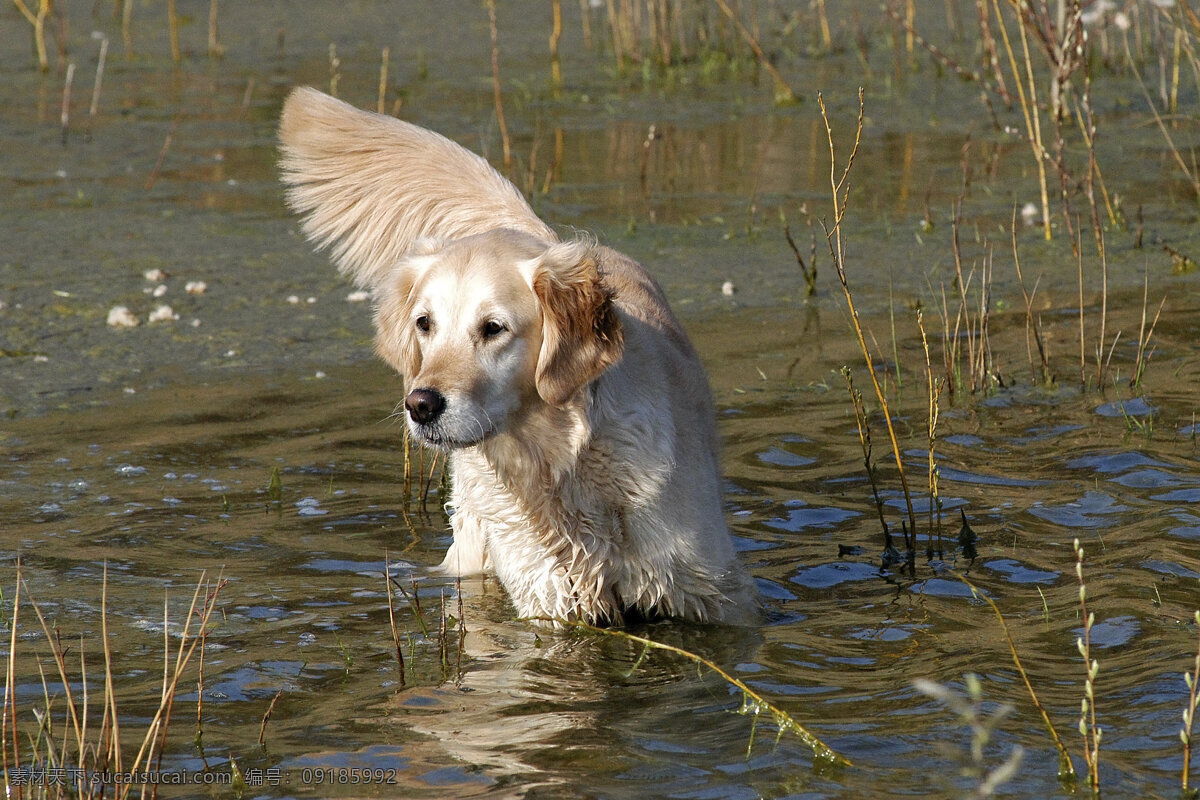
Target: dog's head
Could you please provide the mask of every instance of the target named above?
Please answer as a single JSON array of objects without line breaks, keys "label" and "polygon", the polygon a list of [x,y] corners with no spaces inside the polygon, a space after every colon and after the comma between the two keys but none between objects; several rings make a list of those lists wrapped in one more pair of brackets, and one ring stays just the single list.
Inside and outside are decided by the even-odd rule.
[{"label": "dog's head", "polygon": [[583,388],[620,359],[623,344],[622,329],[608,289],[602,283],[595,245],[587,242],[546,243],[528,235],[501,229],[449,242],[422,240],[377,288],[376,345],[379,354],[405,376],[407,394],[405,406],[411,431],[421,442],[448,449],[473,445],[492,435],[512,429],[539,404],[559,407],[569,404]]},{"label": "dog's head", "polygon": [[478,156],[437,134],[393,118],[362,111],[312,89],[298,88],[286,99],[280,123],[281,167],[289,204],[303,216],[305,234],[320,246],[329,248],[341,271],[376,294],[377,351],[405,376],[408,392],[405,403],[411,429],[424,442],[448,448],[467,446],[512,426],[537,404],[562,407],[621,356],[623,343],[620,322],[601,278],[597,246],[586,241],[559,242],[553,231],[538,218],[513,185]]}]

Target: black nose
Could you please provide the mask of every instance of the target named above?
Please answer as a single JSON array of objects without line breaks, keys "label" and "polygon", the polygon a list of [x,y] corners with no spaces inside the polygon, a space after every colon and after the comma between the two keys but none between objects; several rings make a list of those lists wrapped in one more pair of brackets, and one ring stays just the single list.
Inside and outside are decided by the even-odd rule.
[{"label": "black nose", "polygon": [[416,389],[409,393],[405,400],[405,406],[412,420],[419,424],[429,424],[436,420],[444,410],[446,404],[444,396],[439,392],[433,389]]}]

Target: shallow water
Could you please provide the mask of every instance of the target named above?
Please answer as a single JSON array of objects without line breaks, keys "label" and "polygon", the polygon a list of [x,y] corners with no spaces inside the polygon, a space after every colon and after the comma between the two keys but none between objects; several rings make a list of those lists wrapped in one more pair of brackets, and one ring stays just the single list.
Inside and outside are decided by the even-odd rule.
[{"label": "shallow water", "polygon": [[[65,147],[59,129],[60,79],[28,69],[24,23],[12,7],[0,10],[4,254],[0,254],[0,520],[5,633],[11,620],[17,557],[28,596],[88,660],[91,689],[99,697],[101,608],[106,605],[122,726],[131,737],[146,725],[161,690],[164,603],[175,636],[199,579],[221,580],[217,622],[206,641],[198,747],[195,671],[178,693],[163,770],[228,775],[233,758],[259,796],[800,797],[962,796],[970,733],[949,710],[912,687],[922,677],[963,689],[965,672],[982,676],[986,711],[1013,704],[983,754],[989,769],[1023,747],[1023,768],[1005,787],[1011,796],[1059,796],[1054,749],[1016,671],[996,616],[957,576],[964,575],[998,604],[1039,697],[1083,772],[1078,720],[1084,673],[1073,539],[1085,547],[1104,791],[1111,797],[1176,796],[1183,756],[1177,733],[1199,635],[1191,614],[1200,603],[1200,490],[1195,421],[1199,375],[1196,273],[1174,274],[1161,242],[1186,253],[1196,240],[1195,212],[1156,133],[1132,107],[1127,77],[1096,83],[1110,134],[1098,156],[1128,209],[1143,205],[1148,243],[1136,249],[1131,230],[1110,230],[1107,339],[1121,329],[1111,371],[1127,379],[1135,362],[1144,270],[1150,273],[1151,311],[1167,295],[1144,388],[1119,380],[1079,390],[1077,265],[1062,234],[1049,246],[1030,228],[1017,235],[1059,385],[1041,389],[1030,380],[1023,302],[1010,259],[1011,204],[1033,198],[1026,144],[988,129],[973,89],[929,70],[895,77],[879,42],[866,75],[853,50],[785,62],[806,103],[782,110],[746,74],[664,90],[614,75],[575,42],[561,98],[547,90],[543,27],[501,14],[508,119],[523,174],[539,188],[563,138],[549,190],[534,202],[551,222],[588,229],[651,266],[684,318],[709,369],[721,419],[730,523],[769,608],[769,623],[752,632],[663,624],[636,631],[698,653],[742,679],[855,764],[839,770],[816,764],[802,742],[744,714],[738,692],[681,658],[616,639],[546,632],[516,621],[493,580],[451,584],[426,574],[448,544],[436,481],[423,512],[404,513],[402,431],[390,417],[401,382],[370,357],[369,308],[299,236],[275,184],[273,126],[283,94],[296,81],[328,86],[328,43],[337,42],[344,99],[373,105],[379,48],[388,44],[406,115],[497,157],[484,15],[476,2],[447,6],[454,31],[396,4],[355,3],[319,18],[282,1],[223,10],[224,61],[203,58],[203,14],[185,28],[185,64],[171,70],[161,18],[138,17],[138,57],[126,63],[110,12],[67,3],[77,67],[73,124]],[[848,225],[853,284],[895,408],[918,519],[918,557],[912,570],[880,567],[884,544],[840,367],[852,365],[860,389],[869,383],[827,258],[818,247],[819,293],[809,301],[777,218],[783,208],[806,253],[813,219],[827,206],[827,150],[813,95],[823,89],[840,132],[852,128],[857,84],[868,84],[868,116]],[[961,148],[969,132],[974,173],[960,236],[968,268],[993,253],[992,351],[1004,386],[985,396],[944,398],[936,446],[943,522],[927,524],[924,356],[911,307],[923,305],[937,367],[941,359],[941,294],[955,289],[948,206],[959,193]],[[36,663],[54,669],[40,627],[23,599],[15,649],[17,721],[27,729],[44,694]],[[889,525],[897,531],[907,511],[876,413],[874,458]],[[101,114],[88,121],[85,102],[95,62],[94,26],[112,39]],[[406,670],[397,670],[383,574],[386,567],[421,607],[395,597]],[[1098,265],[1085,259],[1089,361],[1099,322]],[[467,624],[443,658],[436,630],[443,612]],[[143,319],[137,329],[113,330],[104,318],[119,303]],[[978,538],[973,559],[958,544],[962,513]],[[149,325],[145,315],[165,301],[181,319]],[[642,186],[641,160],[649,124],[657,128]],[[921,230],[926,203],[934,210],[934,230]]]}]

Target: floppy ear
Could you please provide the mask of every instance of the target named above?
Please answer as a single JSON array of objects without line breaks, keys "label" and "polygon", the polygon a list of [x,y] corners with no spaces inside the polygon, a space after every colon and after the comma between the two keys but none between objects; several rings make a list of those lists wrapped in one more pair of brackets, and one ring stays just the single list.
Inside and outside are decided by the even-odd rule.
[{"label": "floppy ear", "polygon": [[414,289],[418,280],[437,258],[435,254],[441,243],[423,238],[416,244],[417,252],[405,258],[384,277],[376,291],[375,324],[375,348],[378,355],[404,376],[406,382],[411,382],[419,372],[422,361],[414,330],[413,307],[416,298]]},{"label": "floppy ear", "polygon": [[279,128],[282,180],[290,187],[285,198],[292,209],[304,216],[303,231],[319,248],[329,247],[340,270],[361,286],[376,288],[420,236],[455,239],[500,227],[511,228],[550,242],[557,240],[550,228],[536,216],[517,190],[482,158],[438,134],[388,116],[362,111],[314,89],[304,87],[295,89],[284,103]]},{"label": "floppy ear", "polygon": [[535,382],[539,395],[550,405],[561,406],[568,402],[578,391],[620,360],[623,350],[623,336],[621,324],[613,303],[612,292],[602,284],[595,247],[583,242],[569,242],[550,246],[543,255],[530,264],[530,284],[538,300],[542,315],[542,343],[535,374]]}]

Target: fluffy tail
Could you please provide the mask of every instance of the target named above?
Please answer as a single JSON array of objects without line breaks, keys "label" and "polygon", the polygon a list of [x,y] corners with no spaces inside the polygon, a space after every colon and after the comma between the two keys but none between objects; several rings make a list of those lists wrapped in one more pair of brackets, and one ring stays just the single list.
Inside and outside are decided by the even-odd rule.
[{"label": "fluffy tail", "polygon": [[419,238],[455,239],[502,227],[521,231],[552,243],[559,239],[534,213],[515,187],[479,156],[440,135],[397,119],[361,110],[309,87],[296,88],[284,103],[279,129],[282,179],[288,186],[287,203],[304,218],[304,234],[320,248],[329,248],[339,269],[361,286],[375,288]]}]

